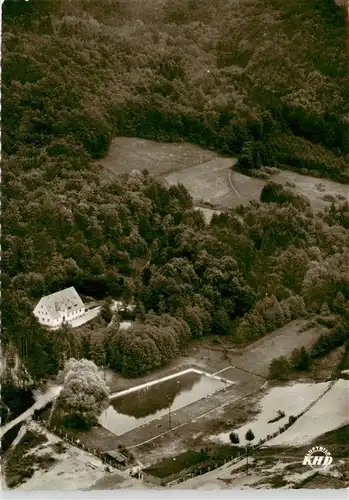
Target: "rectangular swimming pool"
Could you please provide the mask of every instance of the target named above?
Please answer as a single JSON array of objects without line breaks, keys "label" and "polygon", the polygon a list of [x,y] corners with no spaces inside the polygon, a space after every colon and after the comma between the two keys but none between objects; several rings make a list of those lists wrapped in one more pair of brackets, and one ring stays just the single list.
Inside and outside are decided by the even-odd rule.
[{"label": "rectangular swimming pool", "polygon": [[196,401],[206,397],[232,384],[232,382],[200,372],[194,369],[190,369],[152,383],[130,389],[117,394],[111,398],[109,407],[101,416],[99,420],[99,424],[117,435],[121,435],[136,428],[156,419],[160,419],[170,411],[173,412]]}]

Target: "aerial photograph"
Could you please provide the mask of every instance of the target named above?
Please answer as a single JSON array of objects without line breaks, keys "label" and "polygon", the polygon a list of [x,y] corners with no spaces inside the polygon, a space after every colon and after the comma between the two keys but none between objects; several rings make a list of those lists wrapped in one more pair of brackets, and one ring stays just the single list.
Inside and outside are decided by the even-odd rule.
[{"label": "aerial photograph", "polygon": [[346,499],[349,486],[349,0],[2,0],[1,7],[1,264],[0,427],[2,492],[78,491],[143,490],[150,496],[160,490],[180,497],[187,490],[260,490],[341,490]]}]

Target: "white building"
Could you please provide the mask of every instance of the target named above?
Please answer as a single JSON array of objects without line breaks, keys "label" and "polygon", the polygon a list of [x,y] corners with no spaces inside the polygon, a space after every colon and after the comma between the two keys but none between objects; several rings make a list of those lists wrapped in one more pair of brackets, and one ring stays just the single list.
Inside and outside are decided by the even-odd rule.
[{"label": "white building", "polygon": [[111,304],[110,307],[111,311],[114,312],[134,311],[136,306],[134,305],[136,304],[126,304],[125,302],[119,301],[113,299]]},{"label": "white building", "polygon": [[33,312],[34,314],[42,325],[55,328],[60,327],[64,324],[69,324],[71,321],[84,315],[86,311],[86,308],[80,297],[73,286],[71,287],[41,298]]},{"label": "white building", "polygon": [[132,321],[121,321],[119,325],[119,330],[127,330],[131,328],[134,322]]}]

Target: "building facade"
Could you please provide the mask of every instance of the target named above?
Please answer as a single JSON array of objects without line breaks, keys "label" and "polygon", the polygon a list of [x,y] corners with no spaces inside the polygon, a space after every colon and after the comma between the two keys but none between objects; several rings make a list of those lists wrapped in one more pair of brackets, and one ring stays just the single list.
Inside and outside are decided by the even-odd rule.
[{"label": "building facade", "polygon": [[86,311],[86,308],[84,304],[74,287],[71,287],[41,298],[33,312],[40,323],[44,326],[55,328],[59,328],[65,324],[69,324],[71,321],[84,315]]}]

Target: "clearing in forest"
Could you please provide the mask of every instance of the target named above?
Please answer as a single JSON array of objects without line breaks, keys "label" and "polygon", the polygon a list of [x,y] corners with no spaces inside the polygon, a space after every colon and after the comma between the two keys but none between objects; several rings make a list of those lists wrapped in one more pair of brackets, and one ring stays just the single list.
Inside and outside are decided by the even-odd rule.
[{"label": "clearing in forest", "polygon": [[[112,142],[110,149],[106,157],[97,162],[102,167],[102,174],[104,178],[114,179],[116,175],[146,169],[154,176],[160,179],[165,185],[184,184],[193,198],[196,205],[207,203],[221,209],[235,207],[241,204],[245,205],[254,200],[259,200],[261,191],[267,181],[250,177],[232,169],[237,162],[235,158],[222,157],[217,153],[186,142],[174,143],[161,143],[150,140],[126,137],[116,137]],[[281,184],[305,196],[310,200],[313,210],[317,211],[322,210],[333,201],[342,202],[349,198],[349,186],[337,182],[285,170],[278,172],[268,179]],[[209,220],[211,214],[205,213],[206,219]]]}]

